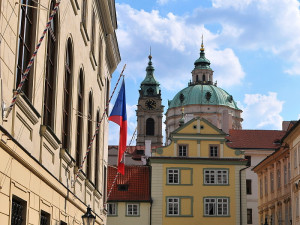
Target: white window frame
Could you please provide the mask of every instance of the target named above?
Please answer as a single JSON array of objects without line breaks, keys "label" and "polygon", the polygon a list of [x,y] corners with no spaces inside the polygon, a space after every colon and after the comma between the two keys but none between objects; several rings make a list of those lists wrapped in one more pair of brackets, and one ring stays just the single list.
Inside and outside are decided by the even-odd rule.
[{"label": "white window frame", "polygon": [[[215,198],[211,197],[208,197],[204,198],[204,216],[229,216],[229,198],[225,197],[223,198],[219,197]],[[212,213],[210,212],[212,209]]]},{"label": "white window frame", "polygon": [[173,198],[167,198],[167,215],[170,216],[176,216],[180,215],[179,208],[180,210],[180,199],[178,198],[171,197]]},{"label": "white window frame", "polygon": [[[117,214],[117,204],[115,203],[107,203],[107,215],[112,216],[116,216]],[[110,210],[111,208],[111,212]]]},{"label": "white window frame", "polygon": [[229,171],[224,169],[204,169],[204,184],[209,185],[228,185],[229,183]]},{"label": "white window frame", "polygon": [[[167,169],[167,184],[180,184],[180,170],[178,169]],[[176,181],[175,177],[176,178],[177,176],[177,183]]]},{"label": "white window frame", "polygon": [[188,156],[188,146],[186,145],[178,145],[178,156],[180,157],[184,157]]},{"label": "white window frame", "polygon": [[127,203],[126,208],[126,216],[137,216],[141,215],[139,213],[140,210],[139,209],[139,204],[137,203]]}]

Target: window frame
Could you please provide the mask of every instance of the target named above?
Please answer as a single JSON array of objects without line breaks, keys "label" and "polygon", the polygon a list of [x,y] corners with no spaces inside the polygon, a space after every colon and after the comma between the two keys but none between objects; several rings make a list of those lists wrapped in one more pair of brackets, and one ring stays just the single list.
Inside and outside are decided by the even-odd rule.
[{"label": "window frame", "polygon": [[[178,144],[178,148],[176,149],[178,149],[177,154],[178,157],[188,157],[188,153],[189,145],[187,144]],[[182,154],[181,156],[180,153],[181,151],[185,151],[185,155]],[[179,149],[181,148],[185,148],[185,150]]]},{"label": "window frame", "polygon": [[253,212],[252,208],[247,208],[247,224],[253,224]]},{"label": "window frame", "polygon": [[[167,208],[166,215],[169,216],[180,216],[180,198],[178,197],[167,197],[167,203],[166,201],[167,206],[166,204]],[[174,209],[174,206],[177,207],[177,213],[170,213],[170,204],[174,205],[173,206],[172,211],[176,211]],[[169,201],[172,200],[172,202]],[[175,199],[176,201],[176,202],[174,201]]]},{"label": "window frame", "polygon": [[[139,217],[140,215],[140,204],[138,203],[126,203],[126,216],[131,217]],[[133,208],[130,210],[132,210],[130,214],[129,207],[130,206],[136,206],[136,213],[135,213]]]},{"label": "window frame", "polygon": [[155,136],[155,120],[152,118],[150,117],[146,119],[145,123],[146,123],[145,129],[146,133],[145,131],[146,136]]},{"label": "window frame", "polygon": [[[107,216],[118,216],[118,204],[115,202],[111,203],[107,203],[106,210],[107,208]],[[110,213],[110,206],[114,206],[111,208],[114,213]]]},{"label": "window frame", "polygon": [[[27,201],[24,200],[14,195],[12,196],[11,207],[11,217],[10,219],[11,225],[15,225],[15,223],[12,223],[13,219],[13,215],[15,216],[14,212],[16,212],[16,210],[19,212],[21,206],[21,212],[18,216],[18,217],[20,220],[19,216],[22,216],[21,217],[22,221],[22,225],[24,225],[27,219]],[[19,207],[19,209],[14,209],[17,207]]]},{"label": "window frame", "polygon": [[[87,119],[88,117],[87,126],[87,148],[90,144],[91,140],[93,136],[93,103],[94,105],[93,98],[93,94],[91,90],[89,93],[88,104]],[[86,176],[91,182],[92,180],[92,157],[91,153],[93,152],[93,145],[91,145],[90,151],[87,157],[86,170]]]},{"label": "window frame", "polygon": [[[176,184],[180,184],[180,169],[172,168],[167,168],[167,184],[176,185]],[[174,176],[176,175],[174,172],[175,171],[177,171],[177,178],[177,182],[170,182],[170,175],[171,175],[170,172],[171,171],[173,171],[173,175],[173,180],[175,180]]]},{"label": "window frame", "polygon": [[[204,168],[203,171],[203,185],[214,186],[228,186],[229,184],[229,169],[225,168]],[[219,182],[219,176],[219,172],[223,172],[220,174],[221,176],[221,178],[222,182]],[[224,184],[223,180],[224,182],[224,176],[225,174],[226,180],[225,178],[226,182]],[[209,182],[207,182],[207,175],[208,177]],[[215,182],[213,183],[212,184],[212,179]],[[224,174],[223,173],[224,171],[226,173]]]},{"label": "window frame", "polygon": [[246,179],[246,194],[248,195],[252,195],[252,179]]},{"label": "window frame", "polygon": [[[219,158],[220,156],[220,145],[216,144],[212,144],[210,145],[209,146],[209,158]],[[216,148],[217,154],[215,154],[214,152],[211,152],[216,150],[212,148]],[[212,154],[213,153],[213,156]]]},{"label": "window frame", "polygon": [[[203,211],[204,209],[203,216],[206,217],[230,217],[230,198],[228,197],[218,197],[220,196],[216,197],[213,196],[209,197],[203,197]],[[207,206],[208,204],[212,204],[214,208],[214,214],[207,214]],[[226,213],[219,214],[219,204],[223,205],[222,206],[222,208],[225,204],[226,206],[227,213],[225,214]],[[222,201],[226,200],[226,202],[220,202],[217,200],[222,200]],[[214,200],[210,202],[206,202],[206,200]],[[224,208],[221,209],[224,210]],[[209,208],[208,210],[210,210]]]}]

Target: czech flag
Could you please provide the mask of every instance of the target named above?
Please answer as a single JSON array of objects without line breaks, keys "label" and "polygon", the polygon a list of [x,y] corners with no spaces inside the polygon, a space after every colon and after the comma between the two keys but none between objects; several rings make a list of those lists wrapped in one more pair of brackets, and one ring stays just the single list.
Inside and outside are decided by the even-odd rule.
[{"label": "czech flag", "polygon": [[109,117],[109,120],[114,122],[120,126],[119,148],[118,159],[118,172],[124,175],[125,170],[124,159],[124,155],[126,150],[127,142],[127,117],[126,108],[125,87],[125,83],[123,78],[122,86],[121,87],[117,98],[115,104]]}]

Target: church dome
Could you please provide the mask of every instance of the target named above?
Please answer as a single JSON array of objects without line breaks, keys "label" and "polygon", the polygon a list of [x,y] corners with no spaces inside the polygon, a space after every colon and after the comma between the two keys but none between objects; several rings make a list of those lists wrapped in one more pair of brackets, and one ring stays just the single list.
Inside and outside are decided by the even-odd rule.
[{"label": "church dome", "polygon": [[191,85],[178,92],[173,99],[168,102],[169,109],[177,107],[180,107],[190,105],[218,105],[227,106],[233,109],[240,110],[237,106],[236,102],[233,99],[232,95],[228,94],[225,90],[214,85],[200,84],[196,84],[198,85]]}]

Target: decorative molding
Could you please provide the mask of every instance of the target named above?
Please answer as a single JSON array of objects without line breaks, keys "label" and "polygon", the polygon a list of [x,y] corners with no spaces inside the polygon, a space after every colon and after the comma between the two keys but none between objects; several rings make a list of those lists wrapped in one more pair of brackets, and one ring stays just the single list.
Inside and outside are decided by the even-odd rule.
[{"label": "decorative molding", "polygon": [[95,58],[94,54],[90,51],[89,56],[92,66],[92,67],[95,72],[97,64]]},{"label": "decorative molding", "polygon": [[60,158],[62,158],[67,164],[71,169],[74,165],[74,160],[71,156],[66,149],[62,148],[60,150]]},{"label": "decorative molding", "polygon": [[45,125],[41,125],[40,128],[40,135],[45,138],[54,149],[55,150],[59,148],[60,146],[59,147],[60,142],[59,140],[54,133],[49,127]]},{"label": "decorative molding", "polygon": [[86,28],[81,21],[80,25],[80,29],[84,42],[87,47],[89,39],[89,38]]},{"label": "decorative molding", "polygon": [[33,125],[37,124],[37,123],[39,120],[40,115],[36,115],[36,111],[35,113],[34,111],[25,101],[22,97],[18,97],[16,101],[16,104],[25,115],[30,121]]},{"label": "decorative molding", "polygon": [[85,182],[86,187],[92,192],[94,192],[95,188],[92,182],[88,179],[86,179]]},{"label": "decorative molding", "polygon": [[95,197],[98,197],[96,198],[101,199],[103,195],[102,194],[99,190],[95,189],[93,193]]},{"label": "decorative molding", "polygon": [[78,14],[77,10],[80,10],[79,4],[77,0],[70,0],[73,10],[75,15],[79,15]]}]

